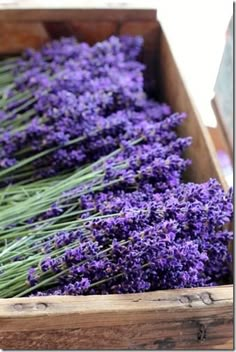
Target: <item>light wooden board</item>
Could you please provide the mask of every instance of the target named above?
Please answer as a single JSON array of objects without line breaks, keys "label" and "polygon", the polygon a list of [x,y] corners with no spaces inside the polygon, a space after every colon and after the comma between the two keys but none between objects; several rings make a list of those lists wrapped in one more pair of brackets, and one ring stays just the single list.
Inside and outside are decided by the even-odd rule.
[{"label": "light wooden board", "polygon": [[222,286],[214,288],[204,288],[173,290],[137,294],[98,296],[64,297],[41,297],[0,300],[0,346],[4,349],[56,349],[60,348],[67,349],[111,349],[115,348],[144,349],[177,349],[184,348],[188,349],[227,348],[232,347],[233,314],[232,307],[233,300],[232,289]]}]

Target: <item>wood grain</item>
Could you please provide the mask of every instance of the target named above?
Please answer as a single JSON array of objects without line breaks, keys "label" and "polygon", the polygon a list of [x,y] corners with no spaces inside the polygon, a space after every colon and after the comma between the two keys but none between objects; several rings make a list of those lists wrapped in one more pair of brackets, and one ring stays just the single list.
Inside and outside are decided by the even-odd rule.
[{"label": "wood grain", "polygon": [[84,8],[82,9],[74,8],[70,9],[66,8],[62,9],[40,9],[40,7],[37,9],[0,9],[0,21],[8,22],[11,21],[19,21],[19,19],[26,22],[41,21],[78,21],[82,20],[93,21],[127,21],[132,20],[136,21],[151,20],[156,20],[156,10],[152,10],[130,9],[88,9]]},{"label": "wood grain", "polygon": [[24,23],[20,22],[16,23],[6,23],[0,22],[0,54],[17,54],[26,48],[30,47],[38,49],[42,46],[42,44],[46,42],[49,38],[45,30],[43,25],[39,22],[29,23]]},{"label": "wood grain", "polygon": [[74,35],[77,37],[79,41],[86,41],[90,44],[94,44],[99,41],[105,40],[107,38],[112,35],[115,35],[117,32],[118,21],[105,21],[97,20],[95,21],[81,21],[79,22],[75,21],[71,22],[71,27]]},{"label": "wood grain", "polygon": [[137,294],[77,297],[40,297],[0,300],[0,347],[6,349],[60,349],[101,349],[105,348],[154,349],[207,348],[212,347],[217,348],[222,347],[226,349],[232,347],[233,311],[232,307],[233,301],[232,285],[213,288],[204,288],[173,290]]}]

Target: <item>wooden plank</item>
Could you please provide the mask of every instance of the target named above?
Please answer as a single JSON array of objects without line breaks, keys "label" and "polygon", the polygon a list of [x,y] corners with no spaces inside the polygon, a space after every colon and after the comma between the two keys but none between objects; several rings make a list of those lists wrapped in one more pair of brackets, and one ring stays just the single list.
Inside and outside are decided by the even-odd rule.
[{"label": "wooden plank", "polygon": [[233,312],[233,290],[231,285],[218,287],[172,290],[139,294],[71,297],[38,297],[0,300],[0,347],[6,349],[104,349],[127,348],[134,349],[173,349],[188,348],[192,349],[213,348],[232,348]]},{"label": "wooden plank", "polygon": [[171,106],[174,111],[183,111],[187,113],[188,117],[179,130],[179,134],[182,136],[193,136],[193,141],[192,146],[186,151],[186,156],[192,160],[192,165],[186,174],[186,180],[198,183],[207,181],[210,177],[218,179],[222,184],[225,189],[229,188],[220,169],[213,143],[206,128],[203,124],[201,119],[186,88],[185,84],[180,74],[175,62],[168,42],[163,32],[161,32],[159,53],[160,57],[160,67],[159,71],[160,77],[160,91],[161,89],[163,99]]},{"label": "wooden plank", "polygon": [[149,323],[135,324],[129,327],[123,324],[117,327],[93,328],[50,330],[46,332],[39,331],[19,332],[15,331],[10,334],[8,332],[0,335],[0,339],[1,347],[7,350],[62,350],[115,350],[117,349],[124,350],[128,349],[133,350],[174,350],[178,349],[185,350],[229,350],[233,350],[232,337],[232,324],[225,314],[223,319],[217,325],[210,320],[205,320],[202,324],[193,318],[189,322],[189,326],[183,321],[177,321],[175,320],[171,323]]},{"label": "wooden plank", "polygon": [[85,41],[89,43],[89,44],[93,44],[99,41],[102,41],[108,38],[109,36],[117,34],[117,32],[118,22],[114,21],[101,21],[95,20],[97,21],[79,21],[81,22],[74,21],[70,23],[73,34],[74,35],[81,41]]},{"label": "wooden plank", "polygon": [[41,21],[79,21],[84,20],[91,21],[95,20],[96,21],[128,21],[133,20],[138,21],[147,20],[156,20],[156,10],[124,9],[88,9],[84,8],[80,9],[75,8],[69,9],[68,8],[64,9],[40,9],[40,7],[35,9],[0,9],[0,21],[8,22],[21,20],[26,22]]},{"label": "wooden plank", "polygon": [[20,23],[22,22],[14,23],[0,23],[0,54],[14,54],[19,53],[23,50],[29,47],[35,48],[37,49],[41,47],[43,43],[45,43],[49,38],[42,24],[38,22],[30,23]]},{"label": "wooden plank", "polygon": [[62,37],[74,36],[73,35],[73,31],[69,22],[64,22],[58,21],[60,22],[45,22],[43,23],[44,27],[50,38],[51,39],[59,39]]},{"label": "wooden plank", "polygon": [[224,142],[227,146],[227,150],[231,159],[232,163],[233,161],[233,147],[232,142],[230,138],[228,131],[227,133],[227,128],[224,122],[223,118],[220,113],[219,110],[216,97],[211,101],[211,102],[213,110],[214,110],[217,120],[219,127],[221,131],[220,133],[221,133],[224,140]]}]

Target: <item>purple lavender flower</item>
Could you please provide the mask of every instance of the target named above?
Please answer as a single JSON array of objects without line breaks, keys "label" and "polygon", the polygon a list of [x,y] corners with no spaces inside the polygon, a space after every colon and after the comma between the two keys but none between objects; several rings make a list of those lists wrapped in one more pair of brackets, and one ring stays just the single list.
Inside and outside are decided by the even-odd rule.
[{"label": "purple lavender flower", "polygon": [[[66,38],[46,44],[40,51],[26,49],[13,72],[15,76],[13,85],[6,93],[6,104],[0,112],[0,169],[7,169],[28,157],[43,151],[51,151],[29,164],[30,176],[29,181],[68,172],[84,165],[91,169],[92,178],[86,174],[84,183],[74,183],[72,188],[65,191],[47,209],[22,223],[17,223],[6,228],[21,226],[37,231],[37,237],[28,250],[39,259],[26,273],[26,283],[34,290],[33,295],[74,295],[142,292],[154,290],[216,285],[227,282],[229,275],[229,264],[232,258],[228,251],[228,244],[233,234],[224,227],[233,217],[232,190],[225,192],[217,181],[212,179],[203,184],[183,183],[182,174],[191,162],[182,157],[182,153],[191,143],[191,137],[179,138],[176,129],[186,119],[186,114],[173,112],[169,106],[147,98],[144,65],[137,61],[142,49],[143,41],[142,37],[113,37],[91,46],[85,43],[78,43],[75,38]],[[10,177],[1,182],[23,181],[14,169]],[[51,282],[40,291],[34,288],[39,283],[43,283],[45,278],[51,278]],[[47,231],[52,223],[53,227],[49,234],[40,238],[39,229]],[[27,250],[25,255],[15,258],[15,262],[27,260]],[[23,121],[19,129],[16,116]],[[113,152],[113,156],[106,157]]]},{"label": "purple lavender flower", "polygon": [[30,268],[27,274],[27,281],[30,286],[35,286],[38,282],[39,277],[38,276],[37,272],[35,268]]}]

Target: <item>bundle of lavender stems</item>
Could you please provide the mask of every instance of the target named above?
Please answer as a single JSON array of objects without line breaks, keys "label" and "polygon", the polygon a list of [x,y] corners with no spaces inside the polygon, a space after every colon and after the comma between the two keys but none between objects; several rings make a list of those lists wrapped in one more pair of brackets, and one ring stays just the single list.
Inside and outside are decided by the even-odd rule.
[{"label": "bundle of lavender stems", "polygon": [[81,295],[143,292],[154,290],[220,285],[228,282],[231,257],[227,246],[233,235],[225,226],[231,221],[233,212],[232,190],[225,192],[214,178],[203,184],[183,183],[183,173],[192,161],[183,158],[183,151],[191,145],[191,137],[179,138],[175,129],[186,119],[186,114],[173,112],[168,105],[149,99],[145,88],[144,75],[145,66],[138,60],[143,43],[143,38],[126,36],[113,37],[92,46],[77,42],[75,38],[63,38],[44,45],[40,51],[28,49],[19,57],[2,60],[0,64],[0,298],[39,295]]}]

